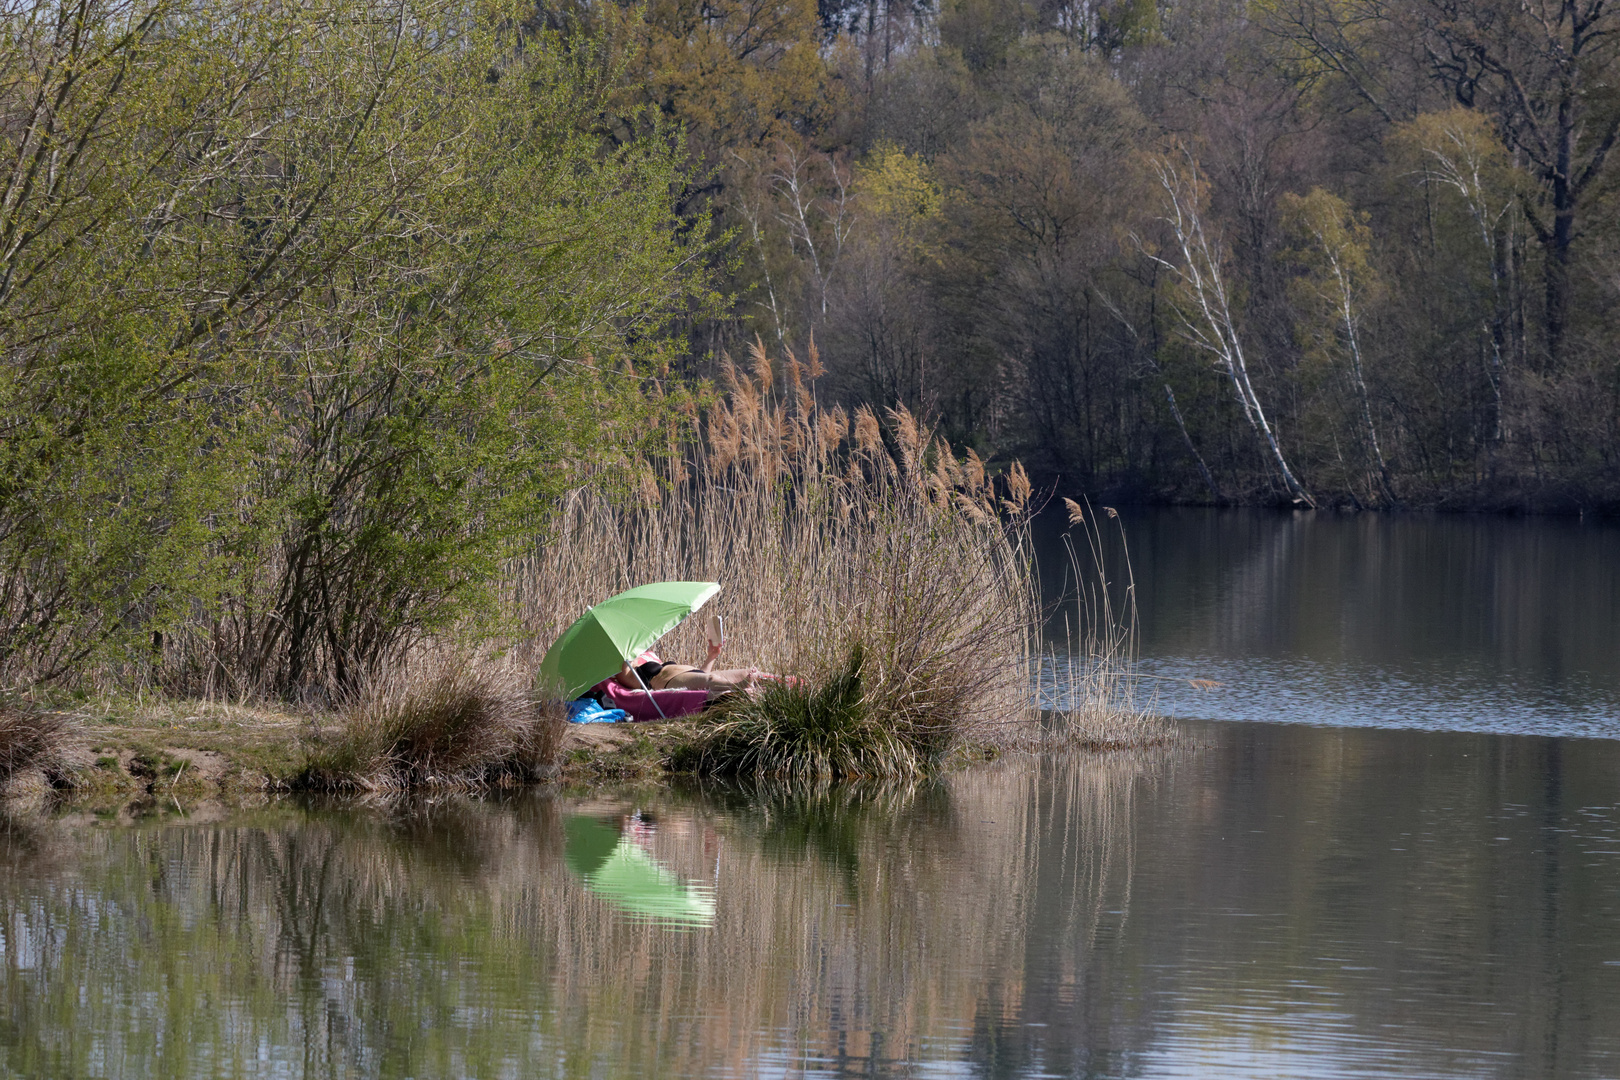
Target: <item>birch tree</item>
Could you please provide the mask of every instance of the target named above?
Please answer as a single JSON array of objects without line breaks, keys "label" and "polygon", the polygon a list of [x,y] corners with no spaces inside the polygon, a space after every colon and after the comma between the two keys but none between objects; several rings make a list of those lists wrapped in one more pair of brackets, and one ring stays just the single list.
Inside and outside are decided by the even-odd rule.
[{"label": "birch tree", "polygon": [[[768,180],[777,196],[777,219],[785,227],[791,248],[802,257],[810,270],[812,293],[812,322],[818,322],[827,315],[829,289],[855,221],[850,190],[851,171],[829,155],[804,150],[779,139]],[[817,173],[825,177],[818,184]]]},{"label": "birch tree", "polygon": [[1317,186],[1304,196],[1286,195],[1281,205],[1286,222],[1304,240],[1297,253],[1306,272],[1295,280],[1294,294],[1308,317],[1304,329],[1309,352],[1324,356],[1329,363],[1341,357],[1354,394],[1368,458],[1386,503],[1394,504],[1398,501],[1378,433],[1364,370],[1362,322],[1366,305],[1379,289],[1379,281],[1371,263],[1371,232],[1340,197]]},{"label": "birch tree", "polygon": [[779,342],[802,345],[810,335],[822,332],[856,218],[852,169],[838,158],[780,138],[764,149],[732,152],[733,169],[725,210],[742,220],[741,237],[752,249],[759,276],[753,286],[764,293],[764,301],[755,303]]},{"label": "birch tree", "polygon": [[1575,286],[1571,276],[1586,217],[1600,194],[1605,161],[1620,138],[1620,110],[1614,107],[1612,89],[1620,56],[1620,9],[1608,0],[1426,0],[1396,5],[1384,0],[1281,0],[1271,6],[1275,29],[1320,68],[1339,73],[1391,123],[1404,117],[1387,84],[1405,67],[1395,62],[1400,50],[1414,50],[1427,78],[1446,90],[1462,108],[1490,117],[1499,135],[1536,182],[1520,192],[1519,206],[1543,253],[1543,332],[1548,359],[1556,367],[1567,339]]},{"label": "birch tree", "polygon": [[1210,356],[1231,387],[1243,414],[1294,502],[1315,509],[1315,501],[1298,479],[1286,458],[1252,382],[1223,269],[1224,255],[1218,233],[1212,237],[1205,224],[1208,192],[1195,158],[1182,146],[1169,153],[1150,157],[1148,166],[1163,192],[1165,212],[1161,220],[1168,227],[1177,258],[1165,258],[1143,245],[1143,250],[1179,284],[1176,311],[1180,333],[1188,343]]},{"label": "birch tree", "polygon": [[1459,107],[1438,113],[1425,113],[1397,127],[1390,140],[1398,152],[1413,163],[1412,171],[1423,184],[1457,198],[1464,208],[1488,272],[1489,288],[1481,330],[1487,353],[1486,372],[1493,398],[1493,441],[1504,439],[1504,384],[1508,355],[1519,356],[1523,335],[1513,335],[1509,314],[1514,290],[1509,255],[1516,207],[1523,190],[1504,148],[1483,115]]}]

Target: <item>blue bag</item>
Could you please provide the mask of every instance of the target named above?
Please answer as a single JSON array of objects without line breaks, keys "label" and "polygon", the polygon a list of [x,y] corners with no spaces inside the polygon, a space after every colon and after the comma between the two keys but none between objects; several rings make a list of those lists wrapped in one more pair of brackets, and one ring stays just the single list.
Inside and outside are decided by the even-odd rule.
[{"label": "blue bag", "polygon": [[626,721],[627,713],[621,709],[607,709],[591,698],[583,698],[569,703],[567,710],[567,720],[572,723],[612,723]]}]

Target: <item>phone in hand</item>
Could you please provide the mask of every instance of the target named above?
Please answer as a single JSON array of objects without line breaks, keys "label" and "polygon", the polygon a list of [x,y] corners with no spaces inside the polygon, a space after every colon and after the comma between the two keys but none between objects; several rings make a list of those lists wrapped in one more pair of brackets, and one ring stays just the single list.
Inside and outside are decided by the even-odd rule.
[{"label": "phone in hand", "polygon": [[710,614],[705,621],[705,634],[708,644],[712,647],[721,647],[724,643],[724,635],[723,618],[717,614]]}]

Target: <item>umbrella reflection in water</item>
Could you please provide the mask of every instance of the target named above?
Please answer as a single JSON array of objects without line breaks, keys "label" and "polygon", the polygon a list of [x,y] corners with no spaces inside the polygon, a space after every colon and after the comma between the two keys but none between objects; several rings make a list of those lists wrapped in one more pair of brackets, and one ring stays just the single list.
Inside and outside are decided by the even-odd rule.
[{"label": "umbrella reflection in water", "polygon": [[566,820],[564,862],[590,890],[630,914],[662,924],[681,927],[706,927],[714,924],[715,902],[711,888],[683,881],[680,876],[659,863],[647,850],[605,822],[586,816],[574,816]]}]

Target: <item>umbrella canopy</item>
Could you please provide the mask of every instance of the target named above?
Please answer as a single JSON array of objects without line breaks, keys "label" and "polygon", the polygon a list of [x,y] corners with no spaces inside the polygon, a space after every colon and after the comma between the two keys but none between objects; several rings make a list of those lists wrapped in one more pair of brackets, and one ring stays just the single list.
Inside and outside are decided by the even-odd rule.
[{"label": "umbrella canopy", "polygon": [[657,582],[630,589],[597,604],[572,624],[550,647],[540,666],[541,688],[570,699],[616,673],[627,659],[640,653],[694,612],[719,591],[720,585],[710,582]]}]

